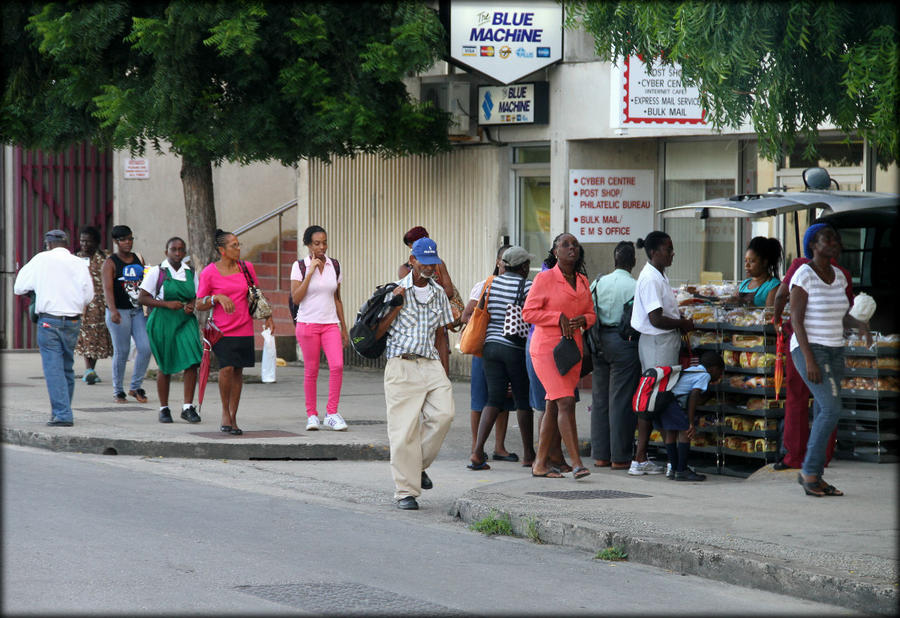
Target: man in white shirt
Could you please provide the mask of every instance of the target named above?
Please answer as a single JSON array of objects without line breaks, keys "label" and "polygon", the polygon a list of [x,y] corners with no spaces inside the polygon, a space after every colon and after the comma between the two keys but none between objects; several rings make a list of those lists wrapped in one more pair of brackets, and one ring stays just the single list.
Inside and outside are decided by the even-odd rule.
[{"label": "man in white shirt", "polygon": [[73,426],[73,416],[71,404],[74,389],[74,350],[79,334],[81,318],[85,308],[93,298],[94,288],[87,264],[68,250],[68,235],[64,230],[55,229],[46,233],[44,237],[46,250],[38,254],[20,269],[14,284],[14,294],[21,295],[34,291],[37,320],[37,339],[51,406],[51,418],[47,426]]}]

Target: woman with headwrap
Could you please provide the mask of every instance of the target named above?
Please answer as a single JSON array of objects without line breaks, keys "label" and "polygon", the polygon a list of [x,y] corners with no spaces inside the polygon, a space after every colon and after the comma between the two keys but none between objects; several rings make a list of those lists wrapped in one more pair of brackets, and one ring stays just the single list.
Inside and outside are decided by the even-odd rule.
[{"label": "woman with headwrap", "polygon": [[848,282],[845,276],[832,262],[840,253],[840,236],[834,228],[827,226],[816,230],[807,245],[812,251],[812,259],[798,268],[790,284],[791,313],[794,330],[790,344],[790,353],[797,373],[807,385],[814,397],[813,420],[798,480],[807,495],[818,497],[844,495],[822,478],[830,435],[836,429],[841,410],[840,385],[844,370],[844,328],[857,328],[871,346],[872,337],[867,324],[851,316],[849,312],[852,302],[845,293]]},{"label": "woman with headwrap", "polygon": [[[785,399],[782,441],[781,447],[782,459],[775,465],[775,469],[800,468],[805,457],[807,444],[809,437],[809,401],[811,394],[809,389],[797,371],[790,354],[785,354]],[[788,341],[794,333],[790,319],[782,321],[782,314],[789,297],[791,283],[794,275],[799,268],[810,261],[813,255],[811,246],[812,240],[818,231],[832,226],[826,223],[815,223],[807,229],[802,242],[804,257],[794,259],[784,276],[776,294],[774,305],[774,320],[776,328]],[[843,273],[847,283],[845,289],[848,300],[852,303],[853,299],[852,280],[849,271],[837,264],[838,253],[830,262]],[[835,443],[836,429],[828,440],[825,456],[825,467],[831,459]]]}]

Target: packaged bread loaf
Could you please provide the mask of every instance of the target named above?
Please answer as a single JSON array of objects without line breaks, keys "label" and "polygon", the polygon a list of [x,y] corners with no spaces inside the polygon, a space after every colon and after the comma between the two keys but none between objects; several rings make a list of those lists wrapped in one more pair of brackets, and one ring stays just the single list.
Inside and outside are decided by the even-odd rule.
[{"label": "packaged bread loaf", "polygon": [[752,431],[773,431],[777,429],[777,421],[774,419],[765,419],[759,418],[753,420],[749,430]]},{"label": "packaged bread loaf", "polygon": [[753,441],[755,452],[772,452],[776,450],[776,445],[775,441],[768,440],[763,438],[759,438]]},{"label": "packaged bread loaf", "polygon": [[747,400],[746,405],[747,410],[761,410],[766,408],[766,399],[759,397],[752,397]]},{"label": "packaged bread loaf", "polygon": [[880,377],[876,379],[876,390],[900,391],[900,378],[893,376],[887,377]]},{"label": "packaged bread loaf", "polygon": [[900,358],[896,357],[880,357],[875,359],[874,366],[880,369],[900,370]]},{"label": "packaged bread loaf", "polygon": [[900,335],[896,334],[889,334],[887,335],[879,335],[876,339],[877,346],[880,347],[895,348],[900,347]]},{"label": "packaged bread loaf", "polygon": [[851,368],[860,368],[860,369],[872,367],[872,359],[864,357],[854,357],[845,357],[845,363],[846,367]]},{"label": "packaged bread loaf", "polygon": [[738,362],[736,357],[741,353],[730,350],[723,350],[722,355],[723,361],[726,366],[737,366]]},{"label": "packaged bread loaf", "polygon": [[761,335],[750,335],[736,334],[732,336],[732,344],[737,347],[758,347],[766,344],[765,337]]}]

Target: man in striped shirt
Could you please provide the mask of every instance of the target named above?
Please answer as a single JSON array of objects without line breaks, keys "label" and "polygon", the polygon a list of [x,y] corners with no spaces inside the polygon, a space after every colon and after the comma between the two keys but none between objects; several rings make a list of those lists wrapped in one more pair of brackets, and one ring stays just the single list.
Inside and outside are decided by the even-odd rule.
[{"label": "man in striped shirt", "polygon": [[434,282],[435,266],[440,263],[435,241],[425,236],[413,244],[409,262],[412,268],[407,276],[396,282],[397,286],[384,300],[392,306],[380,321],[375,336],[387,336],[384,384],[392,473],[395,484],[394,496],[399,509],[418,510],[417,498],[423,489],[430,489],[433,485],[425,471],[435,458],[449,429],[454,413],[451,382],[441,363],[435,344],[435,337],[443,334],[446,327],[454,321],[448,298],[441,287]]}]

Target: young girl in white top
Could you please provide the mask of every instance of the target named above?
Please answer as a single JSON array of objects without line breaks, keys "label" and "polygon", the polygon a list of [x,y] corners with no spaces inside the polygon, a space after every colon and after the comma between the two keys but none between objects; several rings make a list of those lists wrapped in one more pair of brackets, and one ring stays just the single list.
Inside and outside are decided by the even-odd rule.
[{"label": "young girl in white top", "polygon": [[[638,239],[636,248],[644,248],[649,259],[640,273],[636,284],[631,323],[632,327],[641,333],[638,348],[642,372],[652,367],[677,365],[681,342],[681,331],[694,330],[693,320],[681,318],[672,288],[664,271],[673,263],[674,247],[669,235],[660,231],[653,231],[644,239]],[[646,450],[652,425],[648,419],[639,418],[637,451],[628,473],[632,475],[659,474],[666,470],[647,459]]]},{"label": "young girl in white top", "polygon": [[326,256],[327,246],[327,234],[322,227],[314,225],[306,228],[302,239],[309,252],[308,256],[295,262],[290,275],[292,301],[298,306],[296,317],[296,336],[303,355],[304,365],[304,388],[307,417],[306,430],[317,430],[320,425],[316,403],[320,353],[324,349],[329,368],[329,393],[324,424],[334,430],[343,431],[347,429],[347,424],[338,412],[338,407],[343,375],[343,348],[349,345],[349,336],[345,321],[340,291],[341,275],[339,262]]}]

